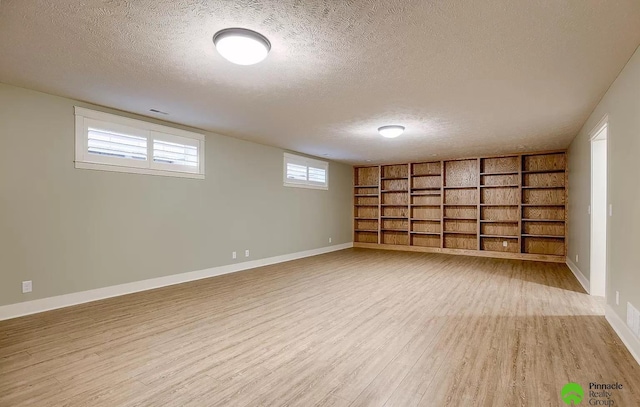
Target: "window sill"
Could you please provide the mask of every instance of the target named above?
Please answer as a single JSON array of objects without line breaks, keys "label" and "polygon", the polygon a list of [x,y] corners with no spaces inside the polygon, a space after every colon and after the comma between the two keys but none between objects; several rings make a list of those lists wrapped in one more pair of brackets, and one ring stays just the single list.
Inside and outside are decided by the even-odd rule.
[{"label": "window sill", "polygon": [[75,161],[75,168],[80,169],[98,170],[105,171],[125,173],[141,174],[150,175],[172,177],[198,179],[205,179],[204,174],[181,172],[168,171],[145,168],[126,167],[104,164],[87,162]]},{"label": "window sill", "polygon": [[286,187],[302,188],[307,189],[325,190],[329,190],[328,186],[319,186],[304,184],[282,183]]}]

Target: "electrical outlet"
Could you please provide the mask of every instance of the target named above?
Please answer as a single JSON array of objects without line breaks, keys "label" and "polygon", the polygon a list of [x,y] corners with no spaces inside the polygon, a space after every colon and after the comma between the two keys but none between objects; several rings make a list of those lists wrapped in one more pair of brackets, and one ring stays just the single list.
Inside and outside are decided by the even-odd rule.
[{"label": "electrical outlet", "polygon": [[232,254],[232,259],[236,259],[237,258],[237,254],[236,251],[233,251]]},{"label": "electrical outlet", "polygon": [[590,216],[591,212],[591,207],[592,206],[588,205],[588,213]]},{"label": "electrical outlet", "polygon": [[27,293],[32,292],[32,281],[23,281],[22,284],[22,293]]},{"label": "electrical outlet", "polygon": [[329,241],[329,243],[332,243],[332,239],[330,236]]},{"label": "electrical outlet", "polygon": [[619,305],[620,295],[619,291],[616,291],[616,295],[615,302],[616,300],[616,305]]},{"label": "electrical outlet", "polygon": [[612,209],[612,204],[610,204],[609,207],[609,215],[611,218],[613,210]]},{"label": "electrical outlet", "polygon": [[249,257],[250,256],[250,252],[249,250],[245,250],[245,257]]},{"label": "electrical outlet", "polygon": [[508,242],[507,241],[503,241],[503,247],[507,247],[508,246]]},{"label": "electrical outlet", "polygon": [[576,263],[580,262],[579,261],[579,256],[577,253],[575,257]]}]

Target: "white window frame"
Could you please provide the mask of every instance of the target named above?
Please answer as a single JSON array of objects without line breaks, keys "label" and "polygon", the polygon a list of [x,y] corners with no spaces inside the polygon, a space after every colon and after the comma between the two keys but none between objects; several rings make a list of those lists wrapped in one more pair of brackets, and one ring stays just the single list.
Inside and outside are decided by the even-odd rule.
[{"label": "white window frame", "polygon": [[[205,135],[143,121],[97,111],[76,106],[75,111],[75,168],[153,175],[200,179],[205,179]],[[147,141],[147,161],[105,156],[88,153],[88,130],[91,125],[98,125],[102,128],[136,136],[145,137]],[[198,150],[198,166],[170,165],[153,161],[153,148],[154,140],[158,140],[195,146]]]},{"label": "white window frame", "polygon": [[[328,190],[329,188],[329,162],[314,159],[298,155],[288,153],[284,153],[283,164],[283,185],[287,187],[293,187],[313,189]],[[317,168],[325,170],[325,183],[323,184],[316,183],[308,180],[293,180],[287,178],[287,164],[289,163],[300,165],[307,167],[307,177],[309,167]]]}]

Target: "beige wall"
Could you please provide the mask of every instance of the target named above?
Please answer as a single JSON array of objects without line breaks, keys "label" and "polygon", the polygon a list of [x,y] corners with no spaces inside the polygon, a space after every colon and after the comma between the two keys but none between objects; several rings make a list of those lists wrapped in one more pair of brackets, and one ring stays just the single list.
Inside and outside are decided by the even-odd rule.
[{"label": "beige wall", "polygon": [[[584,275],[589,278],[590,217],[587,211],[590,203],[590,139],[589,134],[606,114],[609,118],[608,147],[608,203],[613,205],[613,216],[608,218],[608,260],[607,303],[612,306],[621,318],[626,322],[626,305],[628,301],[640,309],[640,119],[640,49],[638,49],[591,115],[579,134],[573,141],[569,149],[569,258],[575,262],[575,255],[580,255],[577,265]],[[620,306],[615,305],[615,291],[620,291]]]},{"label": "beige wall", "polygon": [[[330,187],[328,191],[283,187],[282,182],[283,150],[206,132],[206,180],[199,180],[74,169],[74,105],[96,108],[88,104],[24,89],[0,84],[0,278],[0,306],[13,303],[197,270],[248,260],[254,260],[352,241],[352,166],[330,162]],[[34,290],[32,294],[21,294],[22,280],[33,280]],[[251,251],[250,259],[231,260],[231,252],[235,250],[242,257],[246,248]]]}]

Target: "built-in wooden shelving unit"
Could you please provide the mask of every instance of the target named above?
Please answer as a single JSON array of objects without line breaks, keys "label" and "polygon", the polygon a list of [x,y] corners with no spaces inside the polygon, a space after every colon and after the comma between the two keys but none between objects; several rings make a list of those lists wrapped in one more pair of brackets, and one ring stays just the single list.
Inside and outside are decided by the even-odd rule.
[{"label": "built-in wooden shelving unit", "polygon": [[354,246],[359,247],[372,247],[388,249],[451,253],[564,262],[566,247],[566,155],[564,151],[475,158],[364,167],[356,167],[354,171]]}]

